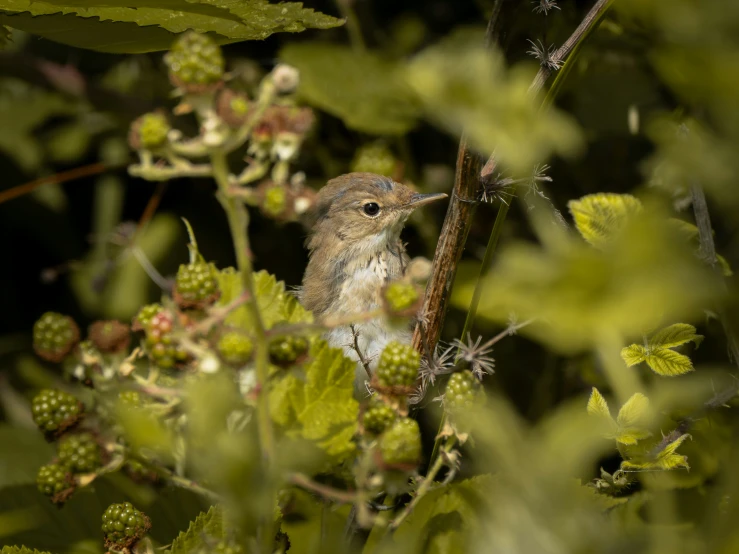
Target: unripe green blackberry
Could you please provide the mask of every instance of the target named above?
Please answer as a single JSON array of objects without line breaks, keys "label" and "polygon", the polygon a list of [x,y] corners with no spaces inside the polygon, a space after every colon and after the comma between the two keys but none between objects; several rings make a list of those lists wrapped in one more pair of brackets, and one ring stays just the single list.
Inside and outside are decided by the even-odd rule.
[{"label": "unripe green blackberry", "polygon": [[63,466],[73,473],[90,473],[101,467],[102,463],[99,447],[94,437],[88,433],[67,435],[61,438],[58,445],[58,454],[59,464]]},{"label": "unripe green blackberry", "polygon": [[76,324],[70,317],[54,312],[46,312],[35,322],[33,330],[33,348],[38,356],[48,361],[59,362],[72,350],[79,340],[79,329]]},{"label": "unripe green blackberry", "polygon": [[125,390],[118,393],[118,399],[120,403],[126,406],[133,407],[137,407],[142,404],[142,400],[141,395],[138,391],[132,390]]},{"label": "unripe green blackberry", "polygon": [[420,430],[416,421],[410,418],[404,417],[399,419],[381,435],[379,445],[382,462],[385,466],[391,468],[407,466],[417,466],[420,461],[422,449]]},{"label": "unripe green blackberry", "polygon": [[272,363],[282,366],[288,366],[293,364],[306,354],[309,347],[308,339],[299,336],[287,335],[271,341],[269,345],[269,356]]},{"label": "unripe green blackberry", "polygon": [[168,53],[163,58],[169,69],[169,78],[173,85],[193,93],[204,92],[217,87],[222,81],[225,64],[220,47],[210,37],[192,31],[188,31],[177,39]]},{"label": "unripe green blackberry", "polygon": [[187,352],[177,343],[172,335],[173,325],[173,317],[169,312],[161,311],[152,318],[146,329],[146,344],[149,355],[155,364],[164,369],[169,369],[174,368],[176,364],[186,362],[189,357]]},{"label": "unripe green blackberry", "polygon": [[35,396],[32,402],[32,412],[33,420],[40,429],[46,433],[59,433],[76,424],[79,420],[83,412],[83,406],[77,398],[60,390],[44,389]]},{"label": "unripe green blackberry", "polygon": [[139,483],[153,483],[159,481],[159,475],[155,472],[137,460],[127,460],[124,464],[123,469],[132,480]]},{"label": "unripe green blackberry", "polygon": [[396,411],[375,395],[371,398],[363,415],[362,423],[365,430],[374,434],[379,434],[386,430],[395,420],[398,417]]},{"label": "unripe green blackberry", "polygon": [[213,263],[196,262],[189,264],[181,264],[177,274],[173,296],[178,305],[183,308],[204,308],[214,303],[220,296],[218,280],[218,271]]},{"label": "unripe green blackberry", "polygon": [[218,341],[216,347],[219,354],[224,362],[236,366],[241,366],[247,363],[251,358],[253,352],[254,346],[250,337],[238,331],[230,331],[223,334]]},{"label": "unripe green blackberry", "polygon": [[89,338],[93,343],[101,352],[110,353],[119,353],[124,351],[128,348],[130,341],[130,330],[129,325],[113,320],[107,321],[97,321],[92,324],[88,331]]},{"label": "unripe green blackberry", "polygon": [[471,371],[467,370],[450,375],[443,398],[444,407],[447,412],[452,414],[461,412],[477,403],[481,400],[483,392],[480,384]]},{"label": "unripe green blackberry", "polygon": [[135,331],[141,331],[146,329],[153,317],[159,313],[164,309],[162,305],[158,303],[152,303],[142,307],[134,318],[132,324],[132,329]]},{"label": "unripe green blackberry", "polygon": [[373,142],[362,146],[356,151],[350,167],[352,172],[368,172],[391,177],[395,174],[397,165],[397,160],[387,146],[380,142]]},{"label": "unripe green blackberry", "polygon": [[129,548],[144,536],[149,530],[151,526],[149,518],[142,512],[138,510],[129,502],[117,504],[113,504],[108,507],[102,516],[102,529],[106,547],[120,550],[124,548]]},{"label": "unripe green blackberry", "polygon": [[415,315],[420,307],[421,298],[419,289],[411,283],[403,281],[391,281],[383,290],[383,301],[385,310],[392,315],[403,316],[407,317]]},{"label": "unripe green blackberry", "polygon": [[250,111],[250,104],[249,99],[246,94],[235,91],[231,89],[225,89],[219,94],[216,106],[216,110],[218,114],[229,127],[235,128],[239,128],[247,122]]},{"label": "unripe green blackberry", "polygon": [[36,481],[38,489],[41,493],[54,499],[60,499],[61,494],[73,488],[74,484],[70,474],[66,468],[57,464],[49,464],[41,467],[38,471]]},{"label": "unripe green blackberry", "polygon": [[152,150],[163,147],[167,141],[168,134],[171,128],[166,116],[161,112],[151,112],[142,115],[132,122],[129,132],[128,139],[130,147],[135,150],[145,149]]},{"label": "unripe green blackberry", "polygon": [[401,344],[395,340],[387,344],[380,357],[374,377],[377,386],[384,388],[392,388],[396,387],[407,388],[413,387],[416,381],[420,365],[420,354],[410,345]]},{"label": "unripe green blackberry", "polygon": [[243,554],[245,551],[242,545],[229,541],[221,540],[215,547],[214,552],[217,554]]}]

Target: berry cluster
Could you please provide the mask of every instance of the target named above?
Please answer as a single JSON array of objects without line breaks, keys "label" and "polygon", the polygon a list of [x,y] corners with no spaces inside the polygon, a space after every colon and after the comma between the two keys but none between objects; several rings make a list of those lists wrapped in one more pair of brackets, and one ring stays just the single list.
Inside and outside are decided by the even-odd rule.
[{"label": "berry cluster", "polygon": [[243,554],[245,551],[243,547],[239,544],[233,542],[222,540],[215,547],[214,552],[217,554]]},{"label": "berry cluster", "polygon": [[133,149],[138,150],[142,149],[153,150],[163,147],[166,144],[169,132],[171,128],[166,116],[161,112],[150,112],[143,115],[133,121],[130,128],[128,138],[129,144]]},{"label": "berry cluster", "polygon": [[129,548],[138,541],[147,533],[151,526],[149,518],[142,512],[138,510],[129,502],[117,504],[113,504],[108,507],[102,516],[102,530],[106,547],[121,550],[125,548]]},{"label": "berry cluster", "polygon": [[370,400],[363,414],[362,423],[365,431],[375,434],[380,434],[388,428],[395,420],[397,416],[396,411],[390,406],[385,403],[382,399],[375,395]]},{"label": "berry cluster", "polygon": [[33,330],[33,347],[38,356],[50,362],[59,362],[72,350],[79,340],[79,329],[74,321],[68,316],[53,312],[46,312],[35,322]]},{"label": "berry cluster", "polygon": [[204,308],[214,303],[220,296],[218,280],[218,272],[214,264],[210,263],[198,262],[179,266],[173,296],[178,305],[183,308]]},{"label": "berry cluster", "polygon": [[118,397],[119,402],[124,405],[130,407],[137,407],[141,405],[142,401],[141,395],[138,391],[132,390],[126,390],[119,392]]},{"label": "berry cluster", "polygon": [[417,466],[420,461],[422,449],[420,431],[417,421],[407,417],[401,417],[380,436],[379,449],[383,467],[391,469],[399,469]]},{"label": "berry cluster", "polygon": [[373,379],[373,385],[380,389],[384,389],[389,392],[401,392],[411,388],[415,384],[420,366],[420,354],[409,345],[401,344],[395,340],[387,344],[380,357]]},{"label": "berry cluster", "polygon": [[66,468],[58,464],[49,464],[41,467],[38,471],[36,481],[38,490],[43,494],[50,497],[54,502],[63,502],[66,497],[73,492],[74,487],[74,483],[70,474]]},{"label": "berry cluster", "polygon": [[480,384],[471,371],[467,370],[452,374],[447,384],[443,399],[444,407],[447,412],[451,414],[461,413],[466,409],[479,402],[482,394],[482,390]]},{"label": "berry cluster", "polygon": [[246,335],[237,331],[230,331],[223,334],[218,341],[216,347],[220,356],[225,363],[235,366],[244,366],[251,358],[254,347],[252,340]]},{"label": "berry cluster", "polygon": [[225,64],[220,47],[209,37],[190,31],[178,38],[164,58],[169,70],[169,77],[173,85],[192,93],[204,92],[217,87],[222,81]]},{"label": "berry cluster", "polygon": [[77,434],[66,435],[60,439],[58,446],[58,456],[59,464],[72,473],[89,473],[94,471],[101,466],[101,457],[99,447],[94,437],[88,433],[81,433]]},{"label": "berry cluster", "polygon": [[271,341],[269,345],[269,353],[270,361],[276,365],[283,366],[288,366],[294,364],[303,356],[307,353],[309,346],[308,340],[303,337],[297,336],[287,335]]},{"label": "berry cluster", "polygon": [[187,352],[177,343],[172,335],[173,325],[172,315],[165,311],[161,311],[152,317],[146,329],[146,344],[148,348],[150,357],[159,368],[168,369],[174,368],[176,364],[185,362],[188,358]]},{"label": "berry cluster", "polygon": [[32,414],[34,422],[44,432],[48,434],[58,434],[75,425],[81,417],[83,412],[83,406],[79,400],[73,396],[62,391],[51,389],[44,389],[35,396],[32,402]]}]

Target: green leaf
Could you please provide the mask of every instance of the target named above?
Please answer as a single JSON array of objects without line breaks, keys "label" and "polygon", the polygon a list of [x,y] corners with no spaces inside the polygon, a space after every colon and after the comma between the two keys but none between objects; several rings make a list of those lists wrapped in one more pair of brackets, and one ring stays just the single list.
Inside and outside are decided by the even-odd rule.
[{"label": "green leaf", "polygon": [[691,325],[682,323],[678,323],[669,326],[653,334],[648,341],[650,347],[657,347],[668,348],[677,346],[692,341],[701,340],[702,336],[696,334],[696,328]]},{"label": "green leaf", "polygon": [[662,449],[652,456],[641,459],[637,458],[635,461],[629,460],[623,461],[621,465],[621,470],[670,470],[682,468],[689,469],[689,465],[687,461],[687,456],[681,455],[676,453],[677,448],[691,435],[683,434],[675,440],[670,442]]},{"label": "green leaf", "polygon": [[484,34],[483,30],[462,29],[454,33],[437,44],[426,49],[411,60],[403,72],[406,81],[420,99],[430,120],[451,133],[459,135],[464,131],[472,146],[486,153],[495,152],[496,160],[517,173],[527,173],[553,153],[573,155],[581,146],[580,131],[572,119],[556,109],[540,110],[540,102],[533,95],[526,93],[534,75],[529,67],[517,66],[509,71],[500,52],[486,48],[478,38]]},{"label": "green leaf", "polygon": [[647,355],[647,350],[643,345],[633,344],[622,349],[620,353],[621,357],[626,363],[628,367],[635,365],[644,361]]},{"label": "green leaf", "polygon": [[280,53],[281,60],[299,69],[301,80],[298,93],[306,102],[342,119],[349,128],[373,134],[404,134],[414,127],[419,114],[419,108],[412,92],[398,76],[396,65],[370,52],[358,52],[347,46],[334,44],[302,43],[287,45]]},{"label": "green leaf", "polygon": [[214,550],[214,544],[225,538],[225,533],[222,509],[218,506],[212,506],[207,513],[201,513],[189,526],[186,532],[181,532],[173,542],[171,548],[171,554],[191,554],[197,552],[204,552]]},{"label": "green leaf", "polygon": [[289,374],[278,380],[270,387],[270,404],[274,420],[287,428],[288,434],[304,438],[315,442],[329,455],[336,459],[344,459],[357,448],[352,440],[357,428],[358,404],[353,395],[353,387],[355,362],[345,357],[342,350],[329,347],[324,340],[315,340],[309,352],[309,359],[303,368],[305,376],[304,382]]},{"label": "green leaf", "polygon": [[[271,329],[276,323],[313,323],[313,315],[302,307],[295,296],[285,290],[285,284],[264,270],[254,273],[254,286],[261,317],[266,329]],[[226,268],[219,273],[219,284],[221,291],[221,296],[217,304],[219,306],[226,306],[239,298],[242,290],[240,274],[234,268]],[[249,330],[253,327],[251,314],[247,306],[241,305],[230,313],[225,320],[225,324]]]},{"label": "green leaf", "polygon": [[676,376],[691,372],[695,369],[689,357],[669,349],[655,349],[649,353],[646,359],[648,366],[656,373],[663,376]]},{"label": "green leaf", "polygon": [[3,550],[0,550],[0,554],[50,554],[47,552],[42,552],[33,548],[27,548],[24,546],[3,546]]},{"label": "green leaf", "polygon": [[15,485],[35,483],[37,471],[43,465],[49,463],[54,454],[54,448],[46,442],[40,432],[34,428],[27,428],[15,427],[8,424],[0,424],[0,442],[3,446],[0,450],[0,488]]},{"label": "green leaf", "polygon": [[628,445],[634,445],[640,440],[647,438],[652,434],[644,428],[648,415],[649,405],[649,401],[647,397],[640,393],[634,393],[621,408],[616,419],[618,430],[614,437],[618,442]]},{"label": "green leaf", "polygon": [[191,30],[210,34],[219,44],[250,40],[262,40],[277,32],[300,32],[309,28],[325,29],[342,25],[342,20],[303,7],[302,3],[290,2],[271,4],[266,0],[186,0],[175,2],[168,0],[118,0],[83,2],[78,3],[61,0],[38,1],[30,0],[7,0],[0,11],[0,23],[68,45],[114,53],[138,53],[168,49],[174,39],[173,34]]},{"label": "green leaf", "polygon": [[633,196],[625,194],[599,193],[585,196],[577,200],[573,200],[568,203],[568,207],[572,215],[577,229],[586,241],[597,247],[601,247],[611,240],[621,230],[628,219],[642,210],[642,203]]},{"label": "green leaf", "polygon": [[596,415],[612,421],[612,418],[606,401],[597,388],[593,387],[587,406],[587,412],[591,415]]}]

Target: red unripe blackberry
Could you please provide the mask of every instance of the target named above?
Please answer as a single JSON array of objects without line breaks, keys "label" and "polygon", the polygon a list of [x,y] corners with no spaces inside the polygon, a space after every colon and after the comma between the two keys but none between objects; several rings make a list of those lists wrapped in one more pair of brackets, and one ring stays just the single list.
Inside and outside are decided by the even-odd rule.
[{"label": "red unripe blackberry", "polygon": [[48,361],[59,362],[72,350],[79,340],[79,329],[75,322],[68,316],[54,312],[46,312],[35,322],[33,330],[33,348],[38,356]]},{"label": "red unripe blackberry", "polygon": [[149,356],[155,364],[164,369],[170,369],[188,360],[188,353],[177,343],[172,334],[174,326],[173,317],[169,312],[161,311],[152,317],[146,330],[146,344]]},{"label": "red unripe blackberry", "polygon": [[130,341],[130,330],[129,325],[113,320],[107,321],[96,321],[90,327],[88,333],[90,339],[93,343],[101,352],[110,353],[119,353],[124,351],[128,348]]},{"label": "red unripe blackberry", "polygon": [[137,331],[145,330],[151,321],[153,317],[159,313],[164,309],[162,305],[158,303],[152,303],[142,307],[134,318],[132,324],[132,330]]}]

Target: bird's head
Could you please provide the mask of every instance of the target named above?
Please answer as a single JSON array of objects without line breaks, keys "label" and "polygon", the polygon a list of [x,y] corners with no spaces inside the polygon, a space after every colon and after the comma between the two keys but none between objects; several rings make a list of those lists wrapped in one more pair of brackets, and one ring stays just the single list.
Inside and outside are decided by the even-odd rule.
[{"label": "bird's head", "polygon": [[308,245],[311,250],[326,244],[337,242],[350,249],[380,248],[386,243],[397,239],[406,220],[413,210],[428,203],[445,198],[447,194],[418,194],[409,187],[380,175],[369,173],[350,173],[331,180],[320,191],[315,205],[313,233]]}]

